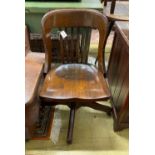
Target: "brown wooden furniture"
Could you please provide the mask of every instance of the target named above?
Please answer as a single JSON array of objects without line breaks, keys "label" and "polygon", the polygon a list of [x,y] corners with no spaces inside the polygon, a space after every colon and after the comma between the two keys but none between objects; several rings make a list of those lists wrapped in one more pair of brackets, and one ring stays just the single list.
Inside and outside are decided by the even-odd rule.
[{"label": "brown wooden furniture", "polygon": [[[47,76],[45,78],[40,94],[40,98],[42,102],[42,105],[50,105],[50,106],[59,104],[68,105],[70,108],[70,115],[68,131],[67,140],[68,143],[72,143],[72,139],[74,123],[75,111],[78,108],[82,106],[87,106],[95,109],[104,111],[110,114],[112,109],[108,106],[102,105],[97,103],[96,101],[106,100],[110,98],[110,94],[107,83],[103,76],[104,72],[104,57],[103,50],[105,45],[107,28],[107,18],[100,13],[96,11],[91,10],[73,9],[64,9],[60,10],[51,11],[44,15],[42,22],[43,41],[44,39],[46,61],[48,72]],[[98,68],[87,64],[88,53],[89,51],[90,33],[86,33],[87,30],[92,28],[99,29],[99,40],[98,53],[99,59]],[[61,48],[60,52],[61,64],[54,68],[51,66],[52,60],[52,53],[51,55],[52,44],[50,39],[51,37],[51,30],[56,27],[61,31],[60,36]],[[80,28],[83,28],[82,32]]]},{"label": "brown wooden furniture", "polygon": [[[104,6],[103,13],[103,14],[107,16],[108,20],[108,32],[106,37],[106,41],[107,40],[114,25],[115,21],[129,21],[129,7],[128,0],[120,0],[118,3],[117,0],[101,0],[101,3],[102,1]],[[95,64],[97,63],[98,58],[97,56]],[[106,77],[106,74],[105,75]]]},{"label": "brown wooden furniture", "polygon": [[117,2],[117,0],[111,0],[109,3],[108,0],[103,0],[102,1],[102,2],[104,1],[104,7],[103,12],[107,17],[109,21],[108,35],[108,37],[111,31],[115,21],[128,21],[129,19],[129,5],[127,1],[129,0],[125,0]]},{"label": "brown wooden furniture", "polygon": [[25,65],[25,133],[26,139],[30,139],[32,135],[32,130],[35,123],[38,119],[39,109],[39,105],[37,101],[38,95],[38,90],[40,82],[43,72],[44,60],[45,62],[44,54],[38,53],[32,53],[30,49],[29,42],[29,35],[27,27],[25,26]]},{"label": "brown wooden furniture", "polygon": [[32,52],[31,50],[30,43],[30,35],[29,30],[27,26],[25,26],[25,55],[26,57],[25,58],[29,60],[30,60],[43,64],[45,61],[45,54],[43,53]]},{"label": "brown wooden furniture", "polygon": [[111,53],[110,58],[108,69],[108,80],[112,96],[114,115],[114,130],[117,131],[128,127],[129,125],[129,26],[128,28],[129,24],[128,22],[116,22],[116,26],[114,40]]},{"label": "brown wooden furniture", "polygon": [[30,139],[32,135],[32,130],[35,123],[38,119],[39,111],[39,105],[37,101],[38,91],[39,86],[42,74],[43,74],[43,64],[38,63],[27,59],[26,61],[25,59],[25,125],[26,135],[26,139]]},{"label": "brown wooden furniture", "polygon": [[[101,3],[103,3],[105,7],[108,7],[109,13],[114,14],[115,13],[119,13],[117,12],[122,13],[124,13],[121,11],[124,11],[124,5],[122,9],[122,7],[118,9],[118,7],[120,7],[121,4],[125,5],[123,4],[127,5],[126,4],[128,5],[128,3],[125,3],[130,0],[101,0]],[[129,13],[125,11],[125,15],[126,15]],[[118,3],[118,6],[117,5]]]}]

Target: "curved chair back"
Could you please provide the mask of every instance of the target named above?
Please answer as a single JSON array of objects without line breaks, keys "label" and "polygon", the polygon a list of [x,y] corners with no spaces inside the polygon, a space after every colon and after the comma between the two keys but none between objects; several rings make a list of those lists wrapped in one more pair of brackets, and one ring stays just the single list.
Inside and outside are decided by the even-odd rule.
[{"label": "curved chair back", "polygon": [[52,59],[52,50],[51,33],[56,27],[60,33],[60,59],[62,63],[87,63],[88,54],[89,50],[90,39],[91,29],[98,29],[99,33],[98,55],[98,67],[104,74],[104,55],[103,50],[105,46],[107,29],[107,19],[103,14],[99,12],[94,10],[84,9],[60,9],[62,10],[58,10],[50,11],[43,16],[42,21],[42,27],[44,46],[46,54],[47,70],[49,71],[51,67]]}]

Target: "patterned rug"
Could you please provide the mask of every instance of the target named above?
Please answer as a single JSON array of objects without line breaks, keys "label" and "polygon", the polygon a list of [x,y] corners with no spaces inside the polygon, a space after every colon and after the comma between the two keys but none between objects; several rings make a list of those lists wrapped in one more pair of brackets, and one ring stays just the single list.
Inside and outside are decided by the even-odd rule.
[{"label": "patterned rug", "polygon": [[40,109],[39,120],[40,121],[36,123],[34,127],[32,140],[48,140],[50,137],[51,132],[52,128],[53,121],[54,115],[54,107],[46,106],[43,108],[42,106]]}]

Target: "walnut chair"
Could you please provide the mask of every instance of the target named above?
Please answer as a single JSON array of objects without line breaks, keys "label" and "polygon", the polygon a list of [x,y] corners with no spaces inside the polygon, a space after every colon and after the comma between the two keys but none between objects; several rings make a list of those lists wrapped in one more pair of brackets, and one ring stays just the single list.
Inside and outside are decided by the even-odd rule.
[{"label": "walnut chair", "polygon": [[[107,106],[97,103],[97,101],[102,101],[110,99],[110,92],[106,80],[103,75],[104,75],[104,53],[102,52],[105,46],[106,37],[107,29],[107,18],[102,14],[97,11],[92,10],[72,9],[62,9],[58,10],[50,11],[43,16],[42,21],[42,33],[45,49],[45,53],[47,69],[47,74],[43,83],[40,93],[40,97],[42,105],[48,105],[52,106],[60,104],[70,106],[70,114],[68,130],[67,139],[68,144],[72,143],[73,130],[74,124],[75,110],[82,106],[87,106],[94,109],[103,111],[110,115],[112,108]],[[89,49],[91,29],[98,29],[99,33],[98,58],[99,58],[98,69],[94,66],[87,63]],[[52,46],[51,37],[51,33],[54,28],[57,28],[58,32],[60,35],[60,62],[62,63],[56,64],[52,64],[52,56],[51,52]]]}]

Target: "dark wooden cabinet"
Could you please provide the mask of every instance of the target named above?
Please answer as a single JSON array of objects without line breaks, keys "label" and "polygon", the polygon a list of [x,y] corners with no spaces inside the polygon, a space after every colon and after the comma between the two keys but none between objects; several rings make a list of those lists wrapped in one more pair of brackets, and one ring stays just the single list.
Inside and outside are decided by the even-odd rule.
[{"label": "dark wooden cabinet", "polygon": [[108,74],[107,72],[108,80],[112,96],[112,103],[114,114],[114,130],[116,131],[129,127],[129,33],[128,22],[116,22],[115,27],[115,34],[112,49],[109,62],[108,69]]}]

